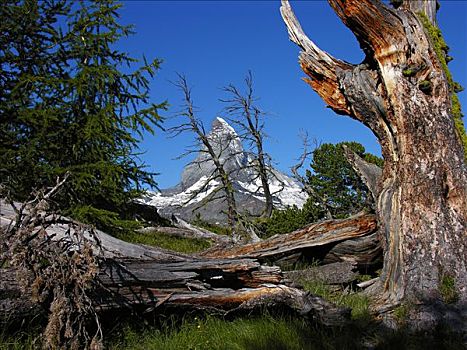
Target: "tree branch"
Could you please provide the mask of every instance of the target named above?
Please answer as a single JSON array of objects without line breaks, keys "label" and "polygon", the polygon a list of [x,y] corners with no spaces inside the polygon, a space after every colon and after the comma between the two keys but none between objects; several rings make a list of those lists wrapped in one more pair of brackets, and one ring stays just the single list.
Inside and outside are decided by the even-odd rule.
[{"label": "tree branch", "polygon": [[395,54],[404,56],[405,52],[395,51],[393,43],[398,42],[405,41],[405,33],[403,25],[399,17],[395,14],[395,10],[388,7],[378,0],[328,0],[329,3],[345,25],[353,32],[367,56],[367,58],[374,57],[379,61],[391,57]]},{"label": "tree branch", "polygon": [[336,69],[345,70],[351,70],[353,65],[334,58],[314,44],[306,35],[302,29],[288,1],[282,0],[281,13],[288,30],[290,40],[295,43],[303,50],[299,56],[300,64],[305,73],[312,79],[304,79],[336,113],[343,114],[351,114],[350,106],[348,105],[344,96],[339,89],[339,81],[336,73]]},{"label": "tree branch", "polygon": [[344,153],[348,161],[363,181],[370,191],[376,204],[379,194],[381,190],[381,186],[380,181],[382,174],[382,169],[376,165],[371,163],[367,162],[345,145],[343,145]]}]

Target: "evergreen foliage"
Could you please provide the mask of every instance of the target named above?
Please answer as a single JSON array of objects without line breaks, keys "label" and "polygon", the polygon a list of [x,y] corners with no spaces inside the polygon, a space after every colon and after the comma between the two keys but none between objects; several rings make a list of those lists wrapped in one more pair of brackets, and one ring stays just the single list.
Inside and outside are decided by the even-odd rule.
[{"label": "evergreen foliage", "polygon": [[[307,176],[308,184],[320,198],[324,200],[331,213],[334,218],[343,218],[356,213],[366,208],[371,207],[371,196],[368,189],[360,178],[352,168],[345,156],[343,148],[344,145],[364,159],[368,162],[373,163],[381,167],[383,164],[383,160],[376,156],[365,152],[365,148],[360,144],[356,142],[342,142],[337,144],[323,144],[313,151],[313,159],[310,165],[311,169],[307,171]],[[310,197],[308,201],[314,201],[313,197]]]},{"label": "evergreen foliage", "polygon": [[160,126],[161,118],[157,111],[166,107],[165,103],[155,104],[149,102],[149,78],[153,77],[160,64],[160,60],[146,61],[138,68],[138,60],[114,48],[117,42],[133,33],[132,27],[118,24],[118,4],[112,0],[73,3],[65,0],[39,1],[35,0],[19,1],[3,1],[0,11],[2,21],[0,25],[0,63],[1,69],[0,92],[0,160],[2,177],[16,199],[25,200],[32,188],[40,188],[55,182],[55,177],[70,172],[66,195],[58,199],[59,206],[68,214],[101,227],[122,227],[126,203],[140,195],[143,185],[155,186],[154,174],[145,170],[145,166],[138,157],[138,144],[144,132],[154,133],[154,127]]},{"label": "evergreen foliage", "polygon": [[277,234],[288,233],[301,228],[311,223],[324,219],[326,215],[326,211],[322,203],[324,202],[334,218],[344,218],[365,209],[371,210],[372,202],[372,197],[364,183],[352,168],[345,156],[343,146],[345,145],[368,162],[383,167],[383,161],[380,157],[365,152],[364,146],[356,142],[344,142],[333,145],[329,143],[323,144],[313,151],[313,158],[310,166],[312,170],[307,170],[307,184],[320,199],[320,201],[311,195],[301,210],[296,205],[283,210],[274,210],[270,219],[257,219],[256,224],[258,231],[262,233],[262,237],[267,237]]},{"label": "evergreen foliage", "polygon": [[284,210],[275,209],[270,218],[261,218],[257,220],[256,225],[258,230],[263,238],[269,237],[278,234],[282,234],[291,232],[301,228],[310,223],[312,223],[324,218],[325,214],[324,210],[318,205],[309,199],[301,209],[296,206],[289,207]]}]

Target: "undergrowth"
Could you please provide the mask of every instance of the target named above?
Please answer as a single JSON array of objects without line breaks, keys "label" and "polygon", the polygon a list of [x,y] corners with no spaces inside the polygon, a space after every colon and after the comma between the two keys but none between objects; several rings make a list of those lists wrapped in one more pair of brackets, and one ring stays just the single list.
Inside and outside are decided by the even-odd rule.
[{"label": "undergrowth", "polygon": [[[363,324],[356,322],[337,328],[328,328],[320,326],[302,317],[286,316],[274,316],[267,314],[260,316],[253,316],[228,320],[213,316],[184,318],[181,322],[166,321],[162,326],[152,327],[139,323],[125,324],[107,334],[105,348],[112,350],[254,350],[327,350],[335,349],[348,350],[373,349],[377,350],[408,349],[439,350],[465,350],[462,338],[442,329],[437,329],[431,334],[411,334],[403,330],[380,329],[374,321]],[[0,350],[41,350],[41,338],[30,332],[7,336],[0,331]]]},{"label": "undergrowth", "polygon": [[378,323],[372,319],[365,323],[353,321],[349,324],[334,328],[320,326],[303,317],[287,315],[275,315],[267,314],[238,318],[231,320],[211,316],[190,318],[186,318],[179,324],[167,323],[158,328],[130,325],[124,326],[118,330],[107,344],[107,348],[113,350],[127,349],[138,350],[187,350],[299,350],[328,350],[335,349],[344,350],[377,349],[381,350],[400,349],[447,350],[463,350],[462,339],[441,329],[435,330],[433,334],[411,334],[403,330],[395,331],[378,327]]},{"label": "undergrowth", "polygon": [[198,215],[199,216],[196,216],[192,223],[194,225],[207,230],[216,234],[221,235],[231,236],[232,232],[231,228],[225,226],[213,224],[208,222],[204,220]]},{"label": "undergrowth", "polygon": [[339,306],[348,307],[352,309],[352,319],[365,322],[370,322],[371,318],[369,307],[369,298],[361,293],[350,290],[346,291],[334,291],[330,286],[319,280],[312,281],[306,280],[308,281],[300,281],[304,289],[315,295],[319,296]]},{"label": "undergrowth", "polygon": [[303,321],[296,319],[275,318],[268,316],[245,318],[228,321],[216,317],[198,318],[184,321],[179,328],[171,326],[156,330],[148,329],[142,331],[129,327],[124,328],[121,332],[118,340],[109,344],[109,349],[139,349],[143,350],[150,349],[178,349],[183,350],[190,349],[194,350],[215,349],[262,349],[266,350],[283,349],[318,349],[318,347],[309,347],[303,334],[306,333],[307,327]]}]

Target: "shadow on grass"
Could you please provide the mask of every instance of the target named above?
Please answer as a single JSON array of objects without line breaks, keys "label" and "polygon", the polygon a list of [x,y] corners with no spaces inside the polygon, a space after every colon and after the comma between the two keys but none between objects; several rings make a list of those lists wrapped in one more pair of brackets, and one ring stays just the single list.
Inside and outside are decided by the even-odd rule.
[{"label": "shadow on grass", "polygon": [[147,323],[143,325],[127,324],[117,326],[108,336],[108,349],[178,349],[182,350],[191,349],[209,349],[280,350],[285,349],[310,350],[333,349],[345,350],[362,349],[392,349],[455,350],[466,349],[460,334],[454,334],[443,328],[438,328],[429,333],[422,333],[414,334],[402,329],[396,331],[383,326],[380,322],[368,318],[356,319],[349,323],[340,327],[324,327],[317,325],[302,317],[264,311],[260,313],[229,319],[218,317],[198,315],[181,318],[170,318],[157,325],[151,325]]},{"label": "shadow on grass", "polygon": [[[447,329],[438,328],[429,333],[412,334],[402,329],[396,331],[386,328],[374,320],[355,320],[344,326],[331,328],[319,326],[302,317],[266,312],[228,319],[200,314],[193,314],[182,317],[157,318],[135,322],[128,319],[116,319],[112,329],[106,329],[106,349],[130,349],[205,350],[213,349],[226,350],[306,350],[337,349],[341,350],[366,349],[389,349],[457,350],[466,349],[461,335],[450,333]],[[38,329],[33,331],[21,330],[13,334],[0,333],[0,349],[41,349]]]}]

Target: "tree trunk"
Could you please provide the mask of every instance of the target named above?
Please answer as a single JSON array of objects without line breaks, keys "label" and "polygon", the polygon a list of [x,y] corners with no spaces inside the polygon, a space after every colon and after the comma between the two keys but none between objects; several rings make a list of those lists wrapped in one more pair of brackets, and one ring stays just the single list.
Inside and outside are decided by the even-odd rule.
[{"label": "tree trunk", "polygon": [[273,210],[273,200],[269,185],[268,173],[267,166],[265,162],[262,146],[262,142],[261,144],[260,141],[257,141],[258,157],[258,169],[260,176],[263,190],[265,199],[265,209],[262,216],[267,218],[271,217]]},{"label": "tree trunk", "polygon": [[380,142],[385,163],[377,196],[377,211],[384,247],[384,266],[379,285],[380,305],[394,306],[407,301],[424,304],[441,297],[441,291],[446,281],[454,281],[459,301],[467,300],[466,256],[467,252],[467,175],[462,144],[454,126],[450,86],[433,44],[416,11],[422,10],[434,22],[433,8],[435,1],[407,1],[396,11],[375,0],[329,0],[330,4],[343,22],[354,33],[366,55],[364,62],[358,65],[352,65],[334,58],[322,51],[304,34],[287,1],[282,2],[281,11],[292,41],[301,47],[300,62],[302,69],[311,78],[306,80],[331,108],[338,113],[348,115],[369,127]]},{"label": "tree trunk", "polygon": [[[193,310],[213,312],[221,314],[244,312],[249,312],[263,308],[283,308],[296,313],[309,316],[316,321],[325,325],[342,325],[350,318],[350,309],[335,306],[302,290],[287,285],[279,267],[264,266],[252,259],[224,259],[220,260],[191,258],[184,261],[164,261],[106,260],[97,278],[103,287],[93,297],[93,302],[102,313],[113,314],[122,310],[132,309],[147,314],[154,311],[159,312],[164,309],[177,313]],[[0,269],[0,324],[7,326],[23,323],[44,315],[48,312],[30,300],[28,290],[24,294],[19,285],[15,269]]]},{"label": "tree trunk", "polygon": [[[202,310],[219,313],[248,312],[255,309],[278,307],[309,316],[319,322],[328,325],[342,324],[351,316],[348,309],[337,307],[300,289],[292,287],[283,276],[280,268],[276,266],[266,266],[258,259],[250,258],[240,252],[238,258],[203,256],[191,256],[172,252],[157,248],[124,242],[108,235],[101,231],[95,229],[95,236],[100,243],[98,251],[100,258],[99,270],[97,275],[98,291],[91,296],[93,303],[103,312],[112,314],[123,309],[134,308],[145,313],[166,308],[171,312],[184,312],[190,310]],[[0,323],[19,323],[41,316],[46,316],[47,311],[31,301],[30,291],[21,290],[19,282],[28,276],[19,276],[14,267],[0,270]],[[344,221],[331,224],[315,225],[321,232],[328,226],[341,229],[331,233],[319,232],[318,237],[314,237],[314,244],[338,242],[347,237],[360,237],[375,230],[374,216],[365,219],[353,219],[349,225]],[[69,230],[70,219],[57,216],[42,228],[54,239],[71,238]],[[17,218],[13,207],[0,199],[0,230],[13,223]],[[29,216],[48,217],[47,213],[38,211],[39,204],[26,213],[22,221]],[[311,234],[307,230],[303,235],[301,244]],[[31,221],[27,224],[35,225],[40,221]],[[231,249],[223,247],[224,252]],[[85,238],[90,232],[84,232]]]}]

